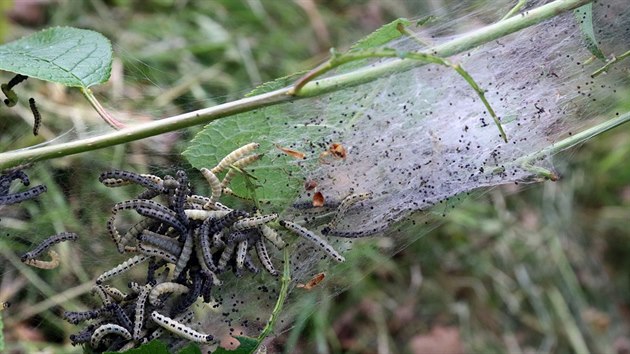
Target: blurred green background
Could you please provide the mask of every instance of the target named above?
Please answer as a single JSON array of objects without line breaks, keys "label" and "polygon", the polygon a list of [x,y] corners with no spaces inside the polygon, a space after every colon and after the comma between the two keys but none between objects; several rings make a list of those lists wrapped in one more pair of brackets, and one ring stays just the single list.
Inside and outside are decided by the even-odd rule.
[{"label": "blurred green background", "polygon": [[[630,291],[630,127],[620,127],[556,158],[561,180],[536,185],[498,187],[468,199],[432,226],[437,227],[392,257],[358,252],[350,260],[368,256],[379,268],[368,275],[358,262],[348,266],[346,276],[359,282],[341,294],[329,295],[326,287],[299,296],[300,316],[268,346],[268,352],[315,353],[625,353],[630,352],[628,309]],[[430,10],[458,8],[456,1],[240,0],[210,1],[160,0],[62,0],[52,1],[0,0],[0,41],[6,42],[49,26],[66,25],[98,30],[113,41],[116,60],[110,82],[94,89],[100,100],[119,117],[141,122],[237,99],[260,83],[314,66],[327,57],[329,47],[345,48],[385,23],[399,17],[421,17]],[[46,183],[49,191],[39,199],[0,211],[0,301],[10,301],[14,306],[2,312],[7,353],[81,352],[68,344],[68,335],[77,328],[60,320],[58,304],[72,310],[86,309],[93,303],[88,293],[95,267],[105,268],[96,261],[74,256],[69,247],[59,249],[69,262],[54,272],[37,271],[23,266],[15,256],[29,248],[19,240],[40,240],[47,235],[67,229],[81,234],[89,252],[116,263],[103,232],[109,205],[132,196],[129,192],[107,190],[95,179],[99,172],[113,168],[165,173],[187,165],[178,154],[199,128],[190,129],[142,141],[38,164],[31,171],[35,183]],[[20,88],[38,100],[44,125],[38,138],[30,135],[30,112],[24,102],[14,109],[0,109],[0,151],[12,150],[60,137],[81,136],[103,129],[100,120],[76,91],[30,79]],[[3,83],[13,75],[0,73]],[[507,1],[500,9],[510,9]]]}]

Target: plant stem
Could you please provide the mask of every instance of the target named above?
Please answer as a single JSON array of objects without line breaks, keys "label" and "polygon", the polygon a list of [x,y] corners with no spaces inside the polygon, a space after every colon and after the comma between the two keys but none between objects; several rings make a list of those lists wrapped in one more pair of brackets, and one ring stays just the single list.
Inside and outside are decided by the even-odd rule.
[{"label": "plant stem", "polygon": [[506,143],[508,142],[507,138],[500,121],[490,104],[487,100],[484,92],[474,80],[470,74],[459,64],[455,65],[443,58],[426,53],[420,52],[406,52],[388,48],[379,48],[375,49],[355,50],[340,55],[333,52],[332,58],[308,73],[298,80],[289,94],[299,96],[302,88],[316,77],[344,64],[355,61],[373,58],[398,58],[415,60],[421,63],[430,63],[449,67],[456,71],[472,88],[480,98],[499,130],[501,136]]},{"label": "plant stem", "polygon": [[621,115],[580,132],[542,149],[532,154],[523,157],[516,160],[516,163],[524,165],[532,165],[538,160],[553,155],[590,139],[605,132],[617,127],[630,121],[630,112],[627,112]]},{"label": "plant stem", "polygon": [[125,128],[125,124],[119,121],[108,112],[100,103],[93,94],[91,90],[87,88],[81,88],[81,91],[84,96],[89,102],[92,106],[103,119],[107,123],[112,127],[117,130]]},{"label": "plant stem", "polygon": [[282,310],[284,303],[288,294],[289,285],[291,280],[290,271],[290,260],[288,248],[283,249],[283,258],[284,263],[283,272],[281,279],[281,288],[279,293],[278,298],[271,315],[265,327],[261,332],[257,340],[257,345],[252,352],[253,354],[259,348],[263,341],[273,330],[276,321],[279,315]]},{"label": "plant stem", "polygon": [[[0,169],[14,166],[24,162],[31,162],[79,153],[125,143],[208,122],[225,117],[275,104],[296,100],[302,97],[310,97],[366,83],[388,75],[394,72],[401,72],[426,64],[415,60],[398,59],[327,78],[306,83],[297,96],[290,96],[291,88],[286,88],[204,109],[124,129],[99,136],[56,145],[0,154]],[[592,1],[590,0],[558,0],[524,13],[465,34],[453,40],[434,47],[424,52],[436,56],[446,58],[544,21],[566,11],[574,9]]]},{"label": "plant stem", "polygon": [[75,154],[134,141],[192,126],[205,123],[224,117],[229,116],[274,104],[291,100],[291,96],[286,95],[286,89],[284,89],[242,99],[228,103],[159,120],[130,127],[117,131],[97,136],[55,145],[4,153],[0,154],[0,169],[15,166],[23,162],[32,162]]},{"label": "plant stem", "polygon": [[511,17],[518,12],[521,8],[527,4],[527,0],[519,0],[517,4],[511,9],[509,11],[501,20],[504,20]]},{"label": "plant stem", "polygon": [[629,56],[630,56],[630,50],[618,56],[613,57],[610,61],[609,61],[601,68],[597,70],[591,74],[591,77],[594,78],[605,72],[607,72],[610,67],[616,63],[624,59]]}]

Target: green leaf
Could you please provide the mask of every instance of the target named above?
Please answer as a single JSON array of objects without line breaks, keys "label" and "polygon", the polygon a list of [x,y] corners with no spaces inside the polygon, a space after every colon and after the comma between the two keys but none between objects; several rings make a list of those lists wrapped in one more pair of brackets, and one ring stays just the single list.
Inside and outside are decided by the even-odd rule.
[{"label": "green leaf", "polygon": [[381,46],[389,42],[402,36],[403,34],[398,30],[398,26],[403,25],[401,26],[407,27],[411,25],[411,21],[407,19],[403,18],[399,18],[387,24],[382,26],[378,29],[367,36],[360,40],[351,47],[351,49],[362,49],[373,48]]},{"label": "green leaf", "polygon": [[241,336],[237,336],[236,339],[240,342],[240,346],[234,350],[230,350],[220,347],[212,353],[214,354],[248,354],[252,353],[256,348],[258,344],[257,339],[253,338]]},{"label": "green leaf", "polygon": [[606,58],[604,54],[598,46],[593,27],[592,8],[592,3],[589,3],[579,8],[574,11],[577,20],[580,24],[580,27],[583,39],[584,39],[586,48],[597,58],[603,61],[606,61]]},{"label": "green leaf", "polygon": [[[158,340],[154,340],[144,344],[137,348],[131,349],[121,353],[123,354],[170,354],[166,345],[162,341]],[[118,352],[107,352],[104,354],[112,354],[116,353],[121,354]],[[191,352],[186,354],[191,354],[195,352]]]},{"label": "green leaf", "polygon": [[[266,154],[259,161],[246,168],[256,179],[250,181],[258,186],[255,191],[256,197],[261,203],[261,208],[268,212],[280,212],[290,203],[294,200],[304,180],[299,174],[297,163],[301,161],[281,153],[273,144],[277,141],[295,137],[295,141],[301,141],[299,134],[304,129],[293,129],[284,104],[242,114],[212,122],[196,135],[183,154],[192,166],[199,169],[203,167],[210,168],[214,166],[225,156],[235,149],[246,144],[253,142],[259,143],[261,148],[257,151]],[[239,174],[231,183],[230,187],[237,195],[247,197],[251,195],[246,178]]]},{"label": "green leaf", "polygon": [[38,32],[34,34],[0,46],[0,69],[44,80],[62,84],[67,86],[87,88],[96,84],[105,82],[110,78],[112,59],[112,49],[110,41],[100,33],[88,30],[69,27],[55,27]]},{"label": "green leaf", "polygon": [[185,347],[180,351],[179,350],[179,354],[202,354],[202,353],[199,347],[196,343],[190,343],[189,345]]}]

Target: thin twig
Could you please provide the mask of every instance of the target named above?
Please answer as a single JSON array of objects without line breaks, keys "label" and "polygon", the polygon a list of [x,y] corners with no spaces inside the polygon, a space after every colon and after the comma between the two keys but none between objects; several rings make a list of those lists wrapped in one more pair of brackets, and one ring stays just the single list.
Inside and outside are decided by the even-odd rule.
[{"label": "thin twig", "polygon": [[615,56],[610,60],[601,68],[597,70],[591,74],[591,78],[594,78],[605,72],[607,72],[610,67],[616,63],[624,59],[629,56],[630,56],[630,50],[618,56]]}]

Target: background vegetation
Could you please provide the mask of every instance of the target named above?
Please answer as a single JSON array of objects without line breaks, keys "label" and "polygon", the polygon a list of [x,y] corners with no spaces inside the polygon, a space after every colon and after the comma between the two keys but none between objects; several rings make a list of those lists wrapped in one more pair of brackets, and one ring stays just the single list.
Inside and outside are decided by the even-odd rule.
[{"label": "background vegetation", "polygon": [[[623,126],[557,158],[560,181],[528,186],[508,186],[494,189],[471,198],[431,226],[437,227],[393,257],[359,254],[351,258],[370,257],[380,266],[372,274],[351,265],[347,277],[358,281],[353,287],[333,297],[326,288],[299,297],[302,310],[294,324],[270,344],[269,351],[332,353],[461,352],[628,352],[628,304],[630,300],[630,167],[630,130]],[[395,17],[423,16],[429,5],[395,0],[384,1],[306,0],[284,1],[85,0],[0,2],[5,12],[0,19],[0,41],[6,42],[47,26],[64,25],[95,29],[113,40],[116,61],[110,83],[96,88],[99,99],[120,117],[136,121],[148,120],[236,99],[258,84],[314,65],[325,58],[331,45],[342,49]],[[82,235],[82,248],[113,264],[117,260],[102,229],[111,204],[132,196],[103,188],[95,177],[103,170],[114,168],[163,173],[187,166],[179,154],[198,128],[191,129],[142,141],[38,164],[30,173],[50,189],[38,201],[2,210],[0,249],[0,301],[10,300],[14,306],[2,312],[9,353],[81,352],[68,344],[68,335],[77,329],[59,319],[59,304],[70,310],[84,309],[92,304],[89,290],[93,274],[107,266],[62,248],[68,262],[57,271],[41,272],[22,266],[15,256],[29,247],[19,240],[38,240],[64,228]],[[79,136],[102,129],[102,122],[77,92],[31,79],[21,88],[37,99],[45,121],[39,137],[30,135],[30,112],[26,105],[0,110],[0,151],[7,151],[60,137],[69,130]],[[434,6],[448,8],[449,2],[434,1]],[[12,76],[2,72],[2,83]],[[70,289],[64,284],[81,284]]]}]

